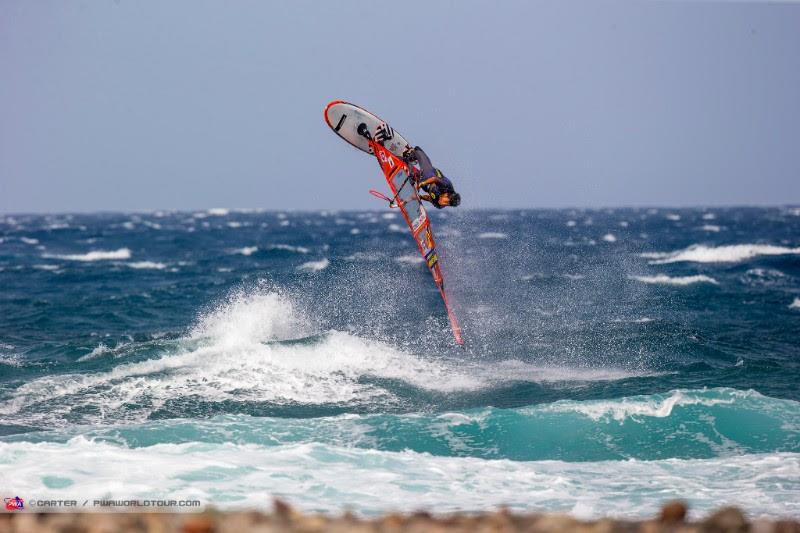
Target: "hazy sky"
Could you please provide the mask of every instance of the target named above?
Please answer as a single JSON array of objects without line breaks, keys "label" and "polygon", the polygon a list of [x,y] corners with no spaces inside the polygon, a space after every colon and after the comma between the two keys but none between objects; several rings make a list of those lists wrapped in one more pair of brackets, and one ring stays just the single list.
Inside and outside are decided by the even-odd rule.
[{"label": "hazy sky", "polygon": [[278,209],[382,208],[367,190],[386,185],[375,161],[339,140],[326,126],[321,113],[328,100],[343,99],[369,108],[426,151],[455,182],[467,207],[523,207],[800,203],[800,4],[658,2],[408,1],[404,2],[242,1],[4,1],[0,2],[0,212],[189,209],[218,206]]}]

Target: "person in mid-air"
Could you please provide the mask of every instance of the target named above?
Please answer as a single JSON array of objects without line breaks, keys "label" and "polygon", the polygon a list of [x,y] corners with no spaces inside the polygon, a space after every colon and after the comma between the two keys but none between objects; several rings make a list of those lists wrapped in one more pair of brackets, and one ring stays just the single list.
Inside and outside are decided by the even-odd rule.
[{"label": "person in mid-air", "polygon": [[420,170],[417,177],[416,184],[417,188],[425,193],[420,195],[420,198],[429,202],[439,209],[443,208],[447,206],[456,207],[460,204],[461,197],[455,190],[451,181],[437,168],[434,168],[429,158],[421,148],[419,146],[406,150],[404,158],[409,164],[414,161],[418,163]]}]

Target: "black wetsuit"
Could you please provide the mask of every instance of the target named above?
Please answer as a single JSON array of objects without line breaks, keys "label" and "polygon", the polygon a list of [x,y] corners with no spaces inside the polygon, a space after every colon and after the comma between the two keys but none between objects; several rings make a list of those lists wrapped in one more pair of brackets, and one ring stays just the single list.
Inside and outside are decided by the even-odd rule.
[{"label": "black wetsuit", "polygon": [[431,198],[433,205],[441,210],[444,206],[439,205],[438,200],[439,196],[443,194],[453,194],[455,191],[452,183],[438,168],[434,168],[429,158],[421,148],[417,146],[414,150],[415,155],[420,167],[422,176],[420,181],[424,181],[435,177],[435,182],[423,186],[422,188]]}]

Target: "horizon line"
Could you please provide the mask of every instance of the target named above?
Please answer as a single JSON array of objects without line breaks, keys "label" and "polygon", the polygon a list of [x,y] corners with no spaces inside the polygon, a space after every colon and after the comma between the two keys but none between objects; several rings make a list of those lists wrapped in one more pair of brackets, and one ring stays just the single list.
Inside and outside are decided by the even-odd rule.
[{"label": "horizon line", "polygon": [[[123,210],[125,209],[62,211],[31,211],[9,212],[0,211],[0,217],[15,216],[39,216],[56,215],[60,216],[91,215],[150,215],[161,212],[174,214],[220,211],[228,212],[211,216],[226,216],[232,213],[247,214],[282,213],[360,212],[381,212],[386,210],[379,208],[321,208],[317,209],[299,208],[286,208],[282,209],[266,208],[226,207],[216,206],[201,208],[160,208]],[[800,203],[783,203],[781,204],[722,204],[716,205],[700,204],[683,206],[648,204],[586,207],[574,206],[552,207],[468,207],[460,208],[457,212],[502,211],[592,211],[653,209],[674,210],[744,209],[800,209]],[[427,212],[439,212],[428,208]]]}]

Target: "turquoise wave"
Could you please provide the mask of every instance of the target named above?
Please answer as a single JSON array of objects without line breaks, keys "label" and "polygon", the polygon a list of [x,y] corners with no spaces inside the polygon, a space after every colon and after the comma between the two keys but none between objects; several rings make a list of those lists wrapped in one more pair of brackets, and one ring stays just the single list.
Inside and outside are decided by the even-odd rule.
[{"label": "turquoise wave", "polygon": [[602,400],[557,402],[513,409],[487,408],[438,413],[345,415],[319,418],[263,418],[240,415],[226,415],[203,420],[170,420],[88,429],[84,427],[51,432],[40,432],[4,437],[3,441],[66,441],[78,435],[97,441],[134,448],[164,444],[209,443],[255,444],[265,446],[311,443],[386,451],[411,451],[440,456],[472,457],[485,459],[587,461],[635,459],[641,460],[707,458],[757,453],[800,452],[800,402],[771,398],[750,390],[715,388],[696,390],[678,390],[657,394]]},{"label": "turquoise wave", "polygon": [[275,495],[307,511],[339,514],[344,507],[365,515],[392,511],[473,512],[505,506],[520,512],[564,512],[587,518],[610,516],[637,518],[653,517],[666,499],[686,499],[692,512],[701,517],[724,503],[745,508],[750,516],[800,517],[800,453],[751,454],[707,459],[671,459],[656,461],[611,461],[581,462],[486,460],[469,457],[443,457],[411,451],[394,452],[312,443],[269,446],[254,444],[205,443],[161,444],[136,449],[76,436],[65,442],[0,442],[0,470],[6,490],[28,501],[39,499],[199,499],[201,504],[223,509],[266,509]]}]

